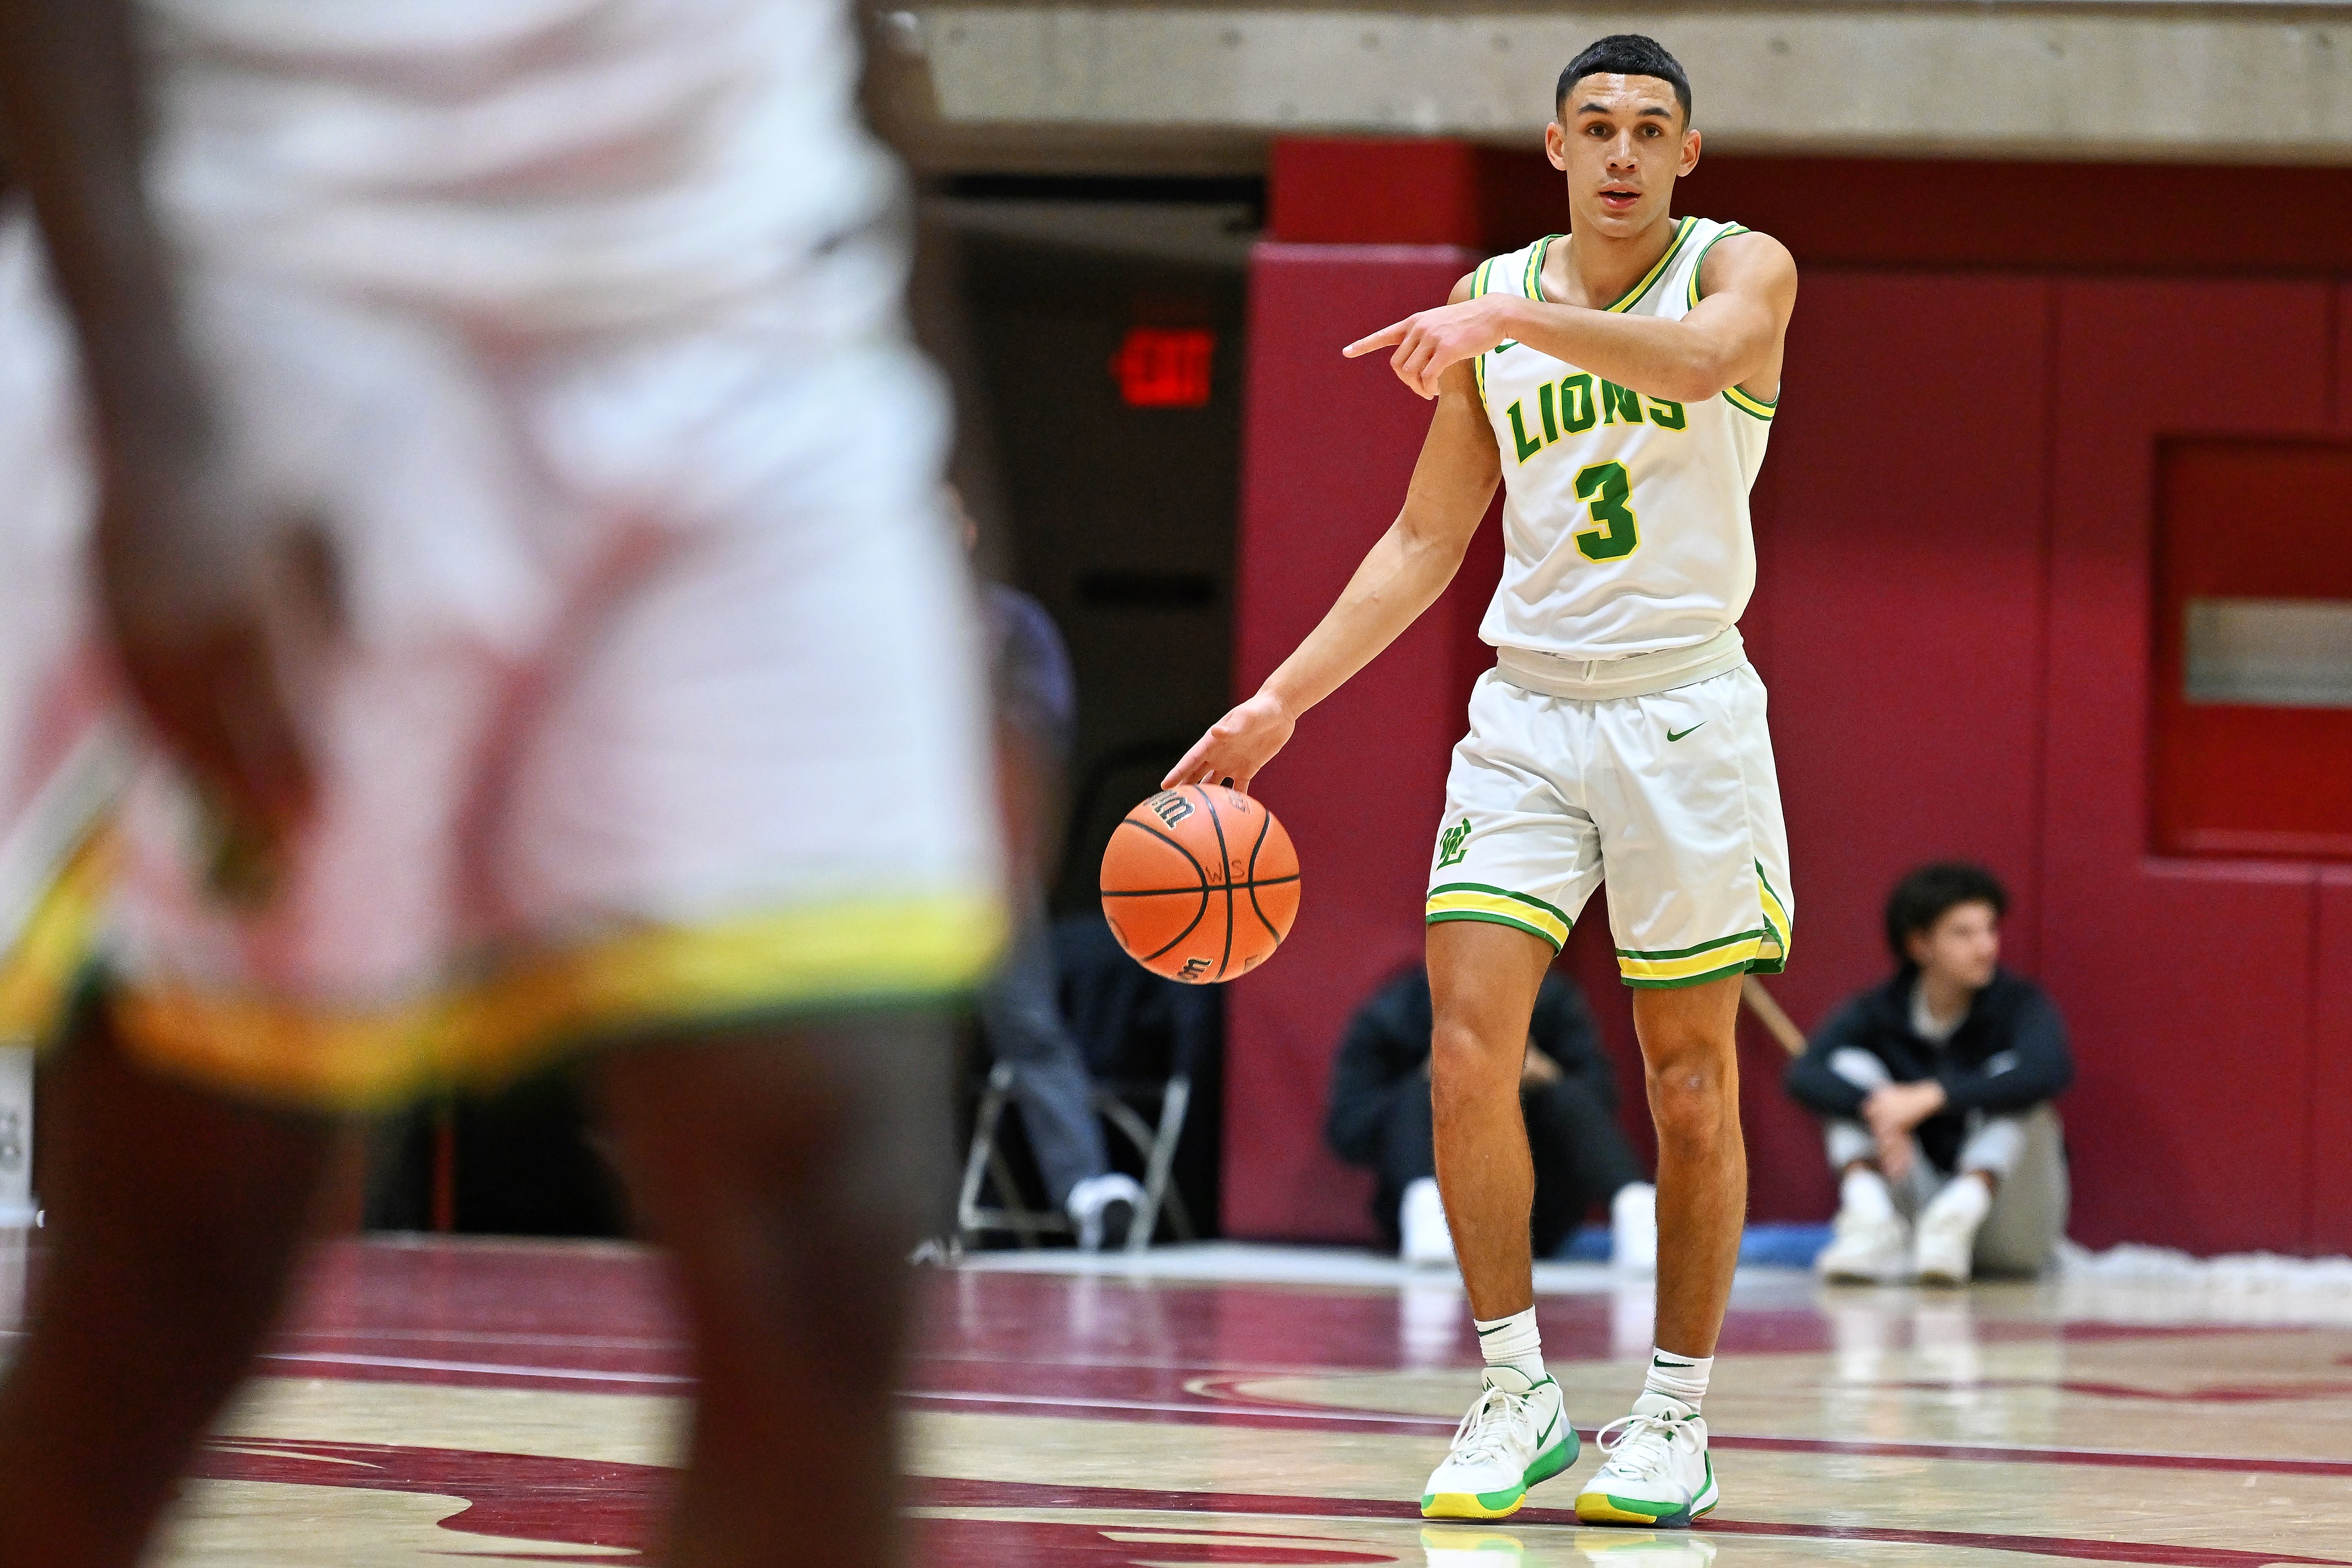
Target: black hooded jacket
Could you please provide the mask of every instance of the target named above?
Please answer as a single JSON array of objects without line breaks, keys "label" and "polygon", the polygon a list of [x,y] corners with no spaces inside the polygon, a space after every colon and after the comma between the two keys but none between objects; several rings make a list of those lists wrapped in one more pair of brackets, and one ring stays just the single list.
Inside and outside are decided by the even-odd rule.
[{"label": "black hooded jacket", "polygon": [[[1393,1098],[1403,1093],[1425,1097],[1431,1092],[1423,1069],[1431,1056],[1433,1010],[1431,989],[1423,968],[1416,964],[1382,986],[1352,1018],[1333,1070],[1325,1130],[1326,1144],[1341,1160],[1365,1166],[1376,1161]],[[1617,1103],[1613,1071],[1580,990],[1567,977],[1551,971],[1543,977],[1529,1026],[1532,1042],[1606,1108]]]},{"label": "black hooded jacket", "polygon": [[1965,1115],[1971,1111],[2002,1113],[2024,1111],[2054,1098],[2071,1084],[2074,1070],[2062,1019],[2055,1005],[2037,985],[2003,968],[1975,996],[1960,1025],[1941,1049],[1916,1034],[1910,1018],[1916,969],[1906,967],[1885,982],[1853,998],[1811,1038],[1805,1053],[1790,1066],[1786,1081],[1790,1094],[1807,1108],[1825,1116],[1857,1118],[1866,1092],[1832,1071],[1829,1058],[1842,1049],[1860,1049],[1879,1059],[1895,1082],[1940,1082],[1947,1094],[1947,1107],[1916,1129],[1923,1150],[1940,1169],[1952,1169],[1966,1134]]}]

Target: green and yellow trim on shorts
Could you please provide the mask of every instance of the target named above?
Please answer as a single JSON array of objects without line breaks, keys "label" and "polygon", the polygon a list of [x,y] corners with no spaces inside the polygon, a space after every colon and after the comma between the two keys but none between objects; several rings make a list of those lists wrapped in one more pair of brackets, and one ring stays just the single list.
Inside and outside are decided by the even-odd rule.
[{"label": "green and yellow trim on shorts", "polygon": [[1761,864],[1759,861],[1755,864],[1766,935],[1763,952],[1748,965],[1750,973],[1780,973],[1783,971],[1792,945],[1793,923],[1784,902],[1772,886]]},{"label": "green and yellow trim on shorts", "polygon": [[1673,988],[1696,985],[1746,973],[1766,960],[1767,933],[1759,928],[1679,949],[1646,951],[1619,948],[1616,954],[1623,984],[1637,988]]},{"label": "green and yellow trim on shorts", "polygon": [[1658,950],[1616,949],[1622,977],[1626,986],[1640,988],[1673,988],[1692,986],[1749,973],[1770,974],[1784,970],[1792,936],[1792,921],[1759,862],[1755,862],[1761,923],[1759,927],[1680,949]]},{"label": "green and yellow trim on shorts", "polygon": [[107,1006],[126,1048],[158,1070],[270,1100],[347,1111],[394,1106],[439,1089],[492,1087],[546,1063],[569,1049],[744,1025],[948,1002],[975,987],[999,954],[1007,923],[994,893],[853,899],[690,926],[646,925],[530,952],[447,992],[377,1009],[330,1011],[255,993],[220,995],[181,985],[110,984]]},{"label": "green and yellow trim on shorts", "polygon": [[0,954],[0,1041],[45,1043],[59,1031],[92,960],[105,902],[120,859],[120,837],[108,820],[95,822],[48,881],[8,950]]},{"label": "green and yellow trim on shorts", "polygon": [[1425,923],[1432,925],[1454,921],[1475,921],[1497,924],[1526,931],[1548,942],[1556,952],[1564,946],[1573,924],[1559,908],[1535,897],[1484,883],[1451,883],[1431,888],[1425,904]]}]

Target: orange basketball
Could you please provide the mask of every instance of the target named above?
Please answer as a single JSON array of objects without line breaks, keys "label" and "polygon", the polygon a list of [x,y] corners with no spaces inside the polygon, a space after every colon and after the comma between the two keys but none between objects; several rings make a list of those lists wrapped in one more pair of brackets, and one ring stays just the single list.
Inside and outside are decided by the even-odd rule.
[{"label": "orange basketball", "polygon": [[1298,862],[1287,833],[1264,805],[1231,789],[1208,784],[1162,791],[1134,808],[1115,829],[1102,862],[1101,892],[1106,918],[1124,950],[1151,971],[1181,981],[1205,985],[1238,977],[1265,960],[1286,936],[1297,909],[1300,883]]}]

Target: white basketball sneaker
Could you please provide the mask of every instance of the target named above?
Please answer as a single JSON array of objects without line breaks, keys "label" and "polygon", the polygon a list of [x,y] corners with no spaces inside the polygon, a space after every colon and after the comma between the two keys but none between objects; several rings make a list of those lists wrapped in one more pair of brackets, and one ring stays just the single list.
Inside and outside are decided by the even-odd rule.
[{"label": "white basketball sneaker", "polygon": [[1635,1402],[1633,1413],[1603,1428],[1596,1441],[1607,1458],[1576,1499],[1577,1518],[1586,1524],[1622,1524],[1655,1528],[1684,1527],[1717,1506],[1718,1490],[1712,1471],[1705,1422],[1690,1406],[1664,1395],[1645,1392]]},{"label": "white basketball sneaker", "polygon": [[1912,1263],[1921,1284],[1958,1287],[1968,1283],[1971,1276],[1974,1242],[1990,1207],[1990,1194],[1984,1182],[1972,1176],[1963,1175],[1948,1183],[1920,1214]]},{"label": "white basketball sneaker", "polygon": [[1837,1283],[1898,1283],[1908,1278],[1912,1262],[1911,1237],[1906,1221],[1890,1210],[1877,1213],[1842,1207],[1833,1223],[1833,1239],[1815,1259],[1814,1269],[1826,1281]]},{"label": "white basketball sneaker", "polygon": [[1519,1509],[1529,1488],[1566,1469],[1580,1454],[1580,1439],[1566,1417],[1559,1385],[1549,1375],[1532,1383],[1512,1367],[1486,1367],[1483,1391],[1457,1427],[1448,1456],[1430,1476],[1420,1502],[1424,1518],[1486,1520],[1507,1516]]},{"label": "white basketball sneaker", "polygon": [[1122,1248],[1130,1240],[1130,1228],[1147,1197],[1143,1188],[1132,1176],[1114,1172],[1082,1179],[1072,1189],[1064,1207],[1075,1225],[1079,1249],[1093,1253]]},{"label": "white basketball sneaker", "polygon": [[1413,1181],[1403,1193],[1400,1207],[1401,1260],[1412,1267],[1447,1267],[1454,1264],[1455,1257],[1438,1186],[1433,1178],[1425,1177]]}]

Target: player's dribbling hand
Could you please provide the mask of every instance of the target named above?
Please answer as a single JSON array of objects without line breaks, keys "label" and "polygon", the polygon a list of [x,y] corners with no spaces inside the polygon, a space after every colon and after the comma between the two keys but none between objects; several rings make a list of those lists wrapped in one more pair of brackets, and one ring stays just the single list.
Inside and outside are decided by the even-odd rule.
[{"label": "player's dribbling hand", "polygon": [[1255,776],[1285,745],[1295,728],[1295,719],[1272,697],[1262,692],[1233,708],[1207,731],[1162,780],[1162,789],[1190,784],[1223,783],[1246,795]]},{"label": "player's dribbling hand", "polygon": [[1487,296],[1419,312],[1349,345],[1342,352],[1351,360],[1384,347],[1394,347],[1391,366],[1404,383],[1427,400],[1438,397],[1443,372],[1453,364],[1475,358],[1506,340],[1511,335],[1501,296]]}]

